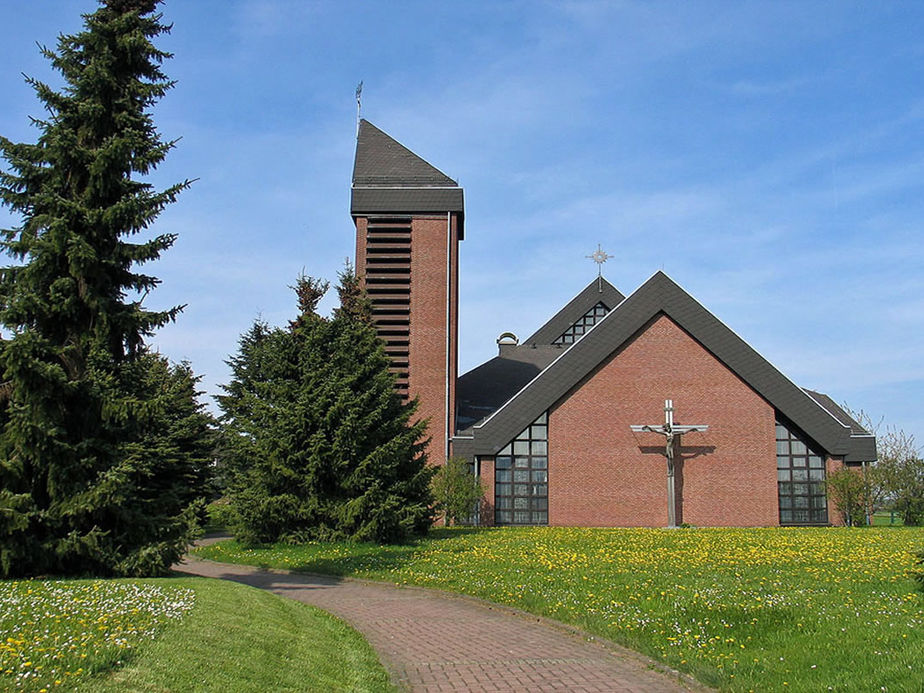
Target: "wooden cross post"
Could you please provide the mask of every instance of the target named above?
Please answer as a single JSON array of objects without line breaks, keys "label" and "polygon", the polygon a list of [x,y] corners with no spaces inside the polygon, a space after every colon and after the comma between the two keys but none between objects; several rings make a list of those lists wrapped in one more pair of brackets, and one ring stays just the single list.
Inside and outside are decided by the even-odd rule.
[{"label": "wooden cross post", "polygon": [[663,425],[630,425],[632,432],[650,432],[665,436],[665,454],[667,461],[668,487],[668,527],[677,528],[677,513],[674,468],[675,444],[680,447],[683,434],[697,432],[704,432],[708,430],[708,425],[676,425],[673,421],[673,407],[672,400],[668,399],[665,403],[665,421]]}]

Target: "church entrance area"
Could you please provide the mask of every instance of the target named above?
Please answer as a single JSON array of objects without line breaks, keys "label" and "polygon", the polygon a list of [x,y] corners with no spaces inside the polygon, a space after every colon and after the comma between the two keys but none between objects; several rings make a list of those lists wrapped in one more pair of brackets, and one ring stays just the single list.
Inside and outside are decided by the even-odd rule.
[{"label": "church entrance area", "polygon": [[509,444],[499,452],[495,458],[495,525],[548,525],[548,414],[544,413],[524,430]]}]

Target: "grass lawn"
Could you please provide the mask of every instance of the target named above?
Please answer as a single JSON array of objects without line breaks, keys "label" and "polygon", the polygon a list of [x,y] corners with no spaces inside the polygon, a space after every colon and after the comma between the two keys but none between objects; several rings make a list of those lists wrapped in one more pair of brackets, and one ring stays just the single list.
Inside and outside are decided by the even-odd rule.
[{"label": "grass lawn", "polygon": [[326,543],[245,549],[232,540],[197,550],[198,555],[214,560],[368,578],[435,587],[470,594],[570,623],[638,650],[696,676],[705,683],[732,691],[924,691],[924,596],[909,575],[916,558],[909,552],[924,549],[924,530],[917,528],[674,529],[507,528],[503,529],[441,529],[413,545],[380,547],[368,544]]},{"label": "grass lawn", "polygon": [[872,523],[875,526],[902,526],[903,524],[900,514],[897,513],[893,514],[888,511],[880,511],[873,514]]},{"label": "grass lawn", "polygon": [[0,581],[0,690],[155,691],[347,691],[393,691],[374,652],[358,633],[339,620],[315,608],[235,583],[197,578],[149,580],[33,581]]}]

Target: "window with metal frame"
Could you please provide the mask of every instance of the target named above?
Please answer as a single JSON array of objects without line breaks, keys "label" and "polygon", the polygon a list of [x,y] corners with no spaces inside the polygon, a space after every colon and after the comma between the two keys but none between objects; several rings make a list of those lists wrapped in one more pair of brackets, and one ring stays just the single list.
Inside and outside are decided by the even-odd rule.
[{"label": "window with metal frame", "polygon": [[604,303],[599,302],[594,306],[570,327],[560,336],[555,340],[554,344],[571,344],[579,340],[592,327],[610,311]]},{"label": "window with metal frame", "polygon": [[548,525],[548,413],[544,413],[495,456],[495,525]]},{"label": "window with metal frame", "polygon": [[808,443],[789,426],[776,422],[776,435],[779,509],[780,523],[784,525],[811,525],[828,524],[827,501],[825,487],[825,456],[812,449]]}]

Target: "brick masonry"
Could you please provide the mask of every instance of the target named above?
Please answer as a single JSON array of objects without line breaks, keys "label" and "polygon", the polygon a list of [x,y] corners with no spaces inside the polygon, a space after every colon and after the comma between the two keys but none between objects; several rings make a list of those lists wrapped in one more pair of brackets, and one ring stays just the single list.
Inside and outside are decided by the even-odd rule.
[{"label": "brick masonry", "polygon": [[[458,290],[458,233],[459,219],[457,214],[413,215],[411,225],[410,315],[408,371],[408,391],[411,397],[418,397],[420,402],[417,418],[429,420],[428,435],[432,438],[427,452],[431,464],[442,464],[446,457],[446,441],[452,433],[451,424],[455,418],[455,384],[457,376]],[[361,276],[366,271],[362,264],[366,249],[367,217],[355,217],[357,271]]]},{"label": "brick masonry", "polygon": [[[412,218],[411,247],[411,315],[409,369],[409,392],[420,399],[419,418],[429,420],[429,434],[431,438],[428,454],[431,464],[441,464],[445,459],[446,441],[453,431],[447,428],[448,423],[454,421],[457,350],[457,318],[458,244],[455,217],[450,221],[444,216]],[[447,379],[447,348],[449,360],[449,375]],[[447,288],[447,269],[450,273],[449,284]],[[450,255],[447,259],[447,244]]]},{"label": "brick masonry", "polygon": [[354,270],[359,277],[365,274],[364,259],[366,256],[366,244],[368,219],[364,217],[357,217],[354,219],[356,226],[356,251],[354,265]]},{"label": "brick masonry", "polygon": [[[563,526],[665,526],[667,522],[667,485],[662,436],[631,432],[629,425],[662,422],[664,399],[674,399],[676,423],[708,423],[709,432],[685,435],[677,469],[678,521],[701,526],[773,526],[779,524],[773,407],[668,317],[662,315],[651,322],[551,408],[549,431],[549,524]],[[419,418],[430,420],[430,463],[443,464],[447,423],[454,421],[458,325],[458,218],[454,215],[416,215],[412,218],[409,373],[409,392],[420,399]],[[493,458],[482,458],[480,468],[485,497],[480,518],[483,525],[493,524]],[[367,218],[356,217],[357,264],[365,255]],[[842,459],[828,458],[828,474],[841,466]],[[832,505],[828,512],[833,524],[841,523]],[[449,351],[449,375],[447,379],[447,347]]]},{"label": "brick masonry", "polygon": [[483,497],[479,511],[479,524],[483,526],[493,526],[495,506],[493,501],[494,497],[495,469],[494,457],[481,457],[479,464],[479,476],[483,493]]},{"label": "brick masonry", "polygon": [[665,315],[655,319],[549,410],[549,522],[561,526],[665,526],[667,522],[667,488],[664,438],[654,433],[632,433],[630,424],[661,424],[665,399],[673,399],[677,424],[709,424],[708,432],[685,435],[679,459],[678,492],[682,507],[677,521],[702,526],[771,526],[779,524],[775,446],[775,409]]}]

